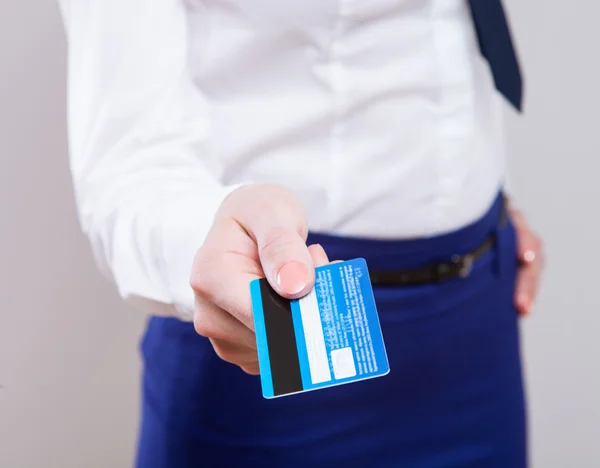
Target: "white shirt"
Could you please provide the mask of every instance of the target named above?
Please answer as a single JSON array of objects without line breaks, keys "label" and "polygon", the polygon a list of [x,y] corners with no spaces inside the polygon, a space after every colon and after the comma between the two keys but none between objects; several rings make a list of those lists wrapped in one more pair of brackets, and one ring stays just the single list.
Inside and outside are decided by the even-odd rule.
[{"label": "white shirt", "polygon": [[310,230],[344,235],[395,238],[427,236],[454,230],[483,215],[506,177],[499,101],[487,64],[481,56],[466,0],[213,0],[60,0],[69,40],[69,99],[70,159],[80,219],[102,271],[114,280],[122,297],[154,313],[175,313],[190,318],[194,299],[188,282],[194,254],[200,247],[221,201],[238,183],[277,182],[293,190],[308,209]]}]

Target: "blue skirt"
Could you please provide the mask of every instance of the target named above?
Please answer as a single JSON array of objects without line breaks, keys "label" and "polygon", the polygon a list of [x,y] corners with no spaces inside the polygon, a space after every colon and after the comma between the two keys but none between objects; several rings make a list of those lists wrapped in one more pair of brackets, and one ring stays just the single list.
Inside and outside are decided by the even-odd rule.
[{"label": "blue skirt", "polygon": [[459,231],[433,238],[406,241],[370,240],[311,234],[308,243],[320,243],[332,259],[366,258],[370,269],[407,269],[446,260],[455,254],[471,251],[496,230],[497,245],[475,263],[470,277],[440,283],[406,287],[376,286],[374,291],[392,372],[385,377],[273,400],[261,398],[260,380],[217,358],[207,338],[197,336],[191,324],[168,318],[151,318],[142,345],[144,364],[142,420],[137,459],[137,468],[339,467],[464,468],[521,468],[527,466],[525,409],[520,357],[518,319],[513,300],[517,264],[515,232],[511,222],[498,226],[502,205],[500,197],[481,220]]}]

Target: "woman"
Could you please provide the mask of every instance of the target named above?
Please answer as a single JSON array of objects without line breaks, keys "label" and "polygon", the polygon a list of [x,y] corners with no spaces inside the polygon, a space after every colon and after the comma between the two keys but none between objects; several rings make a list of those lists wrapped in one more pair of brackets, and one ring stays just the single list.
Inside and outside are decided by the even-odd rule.
[{"label": "woman", "polygon": [[[111,277],[123,298],[151,314],[142,347],[144,358],[143,409],[137,464],[139,468],[348,466],[405,467],[525,467],[526,436],[517,317],[530,311],[541,266],[540,242],[505,199],[505,164],[498,89],[518,107],[520,103],[520,79],[498,0],[468,4],[463,0],[325,0],[318,2],[251,0],[61,0],[69,41],[69,74],[71,163],[80,217],[102,271]],[[264,276],[283,297],[299,298],[312,289],[315,265],[365,256],[370,268],[391,370],[384,378],[273,400],[262,399],[249,290],[249,281]]]}]

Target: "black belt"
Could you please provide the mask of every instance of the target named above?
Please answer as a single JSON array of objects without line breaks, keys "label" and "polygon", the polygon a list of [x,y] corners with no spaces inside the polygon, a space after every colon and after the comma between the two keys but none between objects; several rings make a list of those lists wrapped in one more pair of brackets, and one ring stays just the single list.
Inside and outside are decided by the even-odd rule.
[{"label": "black belt", "polygon": [[[369,271],[370,277],[372,285],[385,286],[417,285],[422,284],[443,282],[451,279],[468,277],[472,269],[473,263],[487,252],[495,245],[496,239],[495,233],[491,233],[480,245],[470,252],[465,254],[460,255],[456,254],[451,257],[449,261],[425,266],[417,269],[404,271]],[[502,211],[499,221],[499,226],[502,227],[506,223],[507,215],[506,200],[504,200]]]}]

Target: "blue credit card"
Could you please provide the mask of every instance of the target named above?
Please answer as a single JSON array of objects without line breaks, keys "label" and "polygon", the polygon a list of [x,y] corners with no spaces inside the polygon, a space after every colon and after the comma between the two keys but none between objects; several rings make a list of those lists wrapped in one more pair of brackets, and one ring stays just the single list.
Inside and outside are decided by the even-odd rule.
[{"label": "blue credit card", "polygon": [[263,397],[271,398],[353,382],[389,374],[389,365],[366,262],[360,258],[316,268],[316,284],[309,294],[298,300],[284,299],[273,290],[265,278],[251,281],[251,292]]}]

